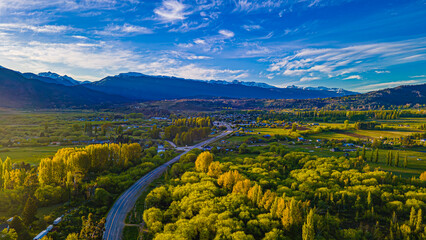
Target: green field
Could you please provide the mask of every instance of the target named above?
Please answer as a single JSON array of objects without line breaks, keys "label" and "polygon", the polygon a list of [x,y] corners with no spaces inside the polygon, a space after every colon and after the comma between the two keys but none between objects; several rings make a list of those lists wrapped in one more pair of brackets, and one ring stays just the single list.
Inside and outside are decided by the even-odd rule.
[{"label": "green field", "polygon": [[31,147],[9,148],[0,148],[0,158],[4,161],[7,157],[11,157],[12,162],[23,162],[33,164],[38,164],[42,158],[43,158],[54,155],[58,149],[65,147],[63,146],[46,146],[42,147]]}]

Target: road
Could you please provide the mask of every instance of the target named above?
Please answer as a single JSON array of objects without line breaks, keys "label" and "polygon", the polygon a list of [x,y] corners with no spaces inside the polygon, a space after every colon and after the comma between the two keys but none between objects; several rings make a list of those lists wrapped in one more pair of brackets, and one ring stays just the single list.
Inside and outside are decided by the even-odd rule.
[{"label": "road", "polygon": [[125,219],[128,213],[133,207],[139,197],[143,191],[152,181],[161,176],[164,171],[170,166],[174,163],[178,161],[182,155],[195,148],[200,148],[228,135],[233,132],[229,125],[226,124],[227,130],[216,136],[205,141],[199,143],[193,146],[186,148],[186,151],[164,164],[158,167],[142,177],[121,195],[116,201],[110,210],[107,216],[105,226],[105,231],[103,237],[104,240],[117,240],[121,239],[122,234],[125,223]]}]

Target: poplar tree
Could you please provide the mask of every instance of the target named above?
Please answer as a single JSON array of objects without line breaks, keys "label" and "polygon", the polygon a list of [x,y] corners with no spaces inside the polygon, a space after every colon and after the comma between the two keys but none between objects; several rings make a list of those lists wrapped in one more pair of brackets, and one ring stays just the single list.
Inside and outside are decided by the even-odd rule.
[{"label": "poplar tree", "polygon": [[395,166],[398,167],[399,165],[399,151],[397,151],[395,158]]},{"label": "poplar tree", "polygon": [[313,209],[311,209],[307,217],[307,221],[303,224],[302,231],[302,239],[305,240],[314,240],[315,236],[314,227],[314,214]]},{"label": "poplar tree", "polygon": [[407,168],[408,162],[407,155],[405,155],[404,162],[404,168]]},{"label": "poplar tree", "polygon": [[415,230],[416,232],[420,232],[420,231],[422,228],[422,210],[423,209],[419,208],[417,216],[417,221]]},{"label": "poplar tree", "polygon": [[22,213],[23,221],[27,226],[31,224],[36,218],[35,217],[37,213],[37,200],[30,196],[27,200],[24,208]]},{"label": "poplar tree", "polygon": [[376,149],[375,160],[376,163],[378,163],[379,157],[379,149]]},{"label": "poplar tree", "polygon": [[366,160],[366,155],[365,144],[362,149],[362,159],[365,160]]}]

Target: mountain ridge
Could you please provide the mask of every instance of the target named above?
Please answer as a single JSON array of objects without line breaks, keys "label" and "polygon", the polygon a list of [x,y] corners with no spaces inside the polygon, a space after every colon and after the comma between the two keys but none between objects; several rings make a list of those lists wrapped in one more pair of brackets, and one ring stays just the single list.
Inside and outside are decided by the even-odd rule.
[{"label": "mountain ridge", "polygon": [[137,100],[151,100],[174,99],[185,98],[208,97],[249,98],[291,99],[324,98],[350,95],[356,93],[348,91],[342,91],[338,92],[320,89],[286,88],[280,88],[261,83],[236,81],[229,82],[221,80],[212,80],[208,81],[187,79],[167,76],[152,76],[134,72],[105,77],[100,81],[84,84],[84,86],[94,90],[110,94],[113,94]]},{"label": "mountain ridge", "polygon": [[11,108],[82,108],[109,104],[129,102],[129,100],[119,96],[110,95],[88,89],[80,85],[74,86],[66,86],[58,84],[48,83],[35,79],[29,79],[24,77],[21,73],[5,68],[0,68],[0,107]]}]

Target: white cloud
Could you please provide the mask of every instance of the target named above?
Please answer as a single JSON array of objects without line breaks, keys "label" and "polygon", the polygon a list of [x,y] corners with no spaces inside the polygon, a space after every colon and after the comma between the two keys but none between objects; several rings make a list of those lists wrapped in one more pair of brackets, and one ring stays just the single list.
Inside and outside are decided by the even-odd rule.
[{"label": "white cloud", "polygon": [[311,81],[318,80],[321,78],[319,77],[303,77],[299,80],[302,82],[307,81]]},{"label": "white cloud", "polygon": [[371,84],[354,89],[356,91],[364,92],[367,91],[372,91],[381,89],[386,88],[390,88],[399,86],[404,85],[416,84],[420,83],[419,81],[415,80],[408,80],[406,81],[402,81],[388,82],[375,84]]},{"label": "white cloud", "polygon": [[160,21],[165,22],[172,22],[172,23],[178,20],[183,20],[187,18],[186,16],[190,14],[190,12],[186,12],[187,6],[181,2],[180,2],[176,0],[163,0],[162,5],[154,10],[154,12],[158,17]]},{"label": "white cloud", "polygon": [[104,30],[100,31],[96,31],[96,34],[110,36],[119,36],[132,35],[147,34],[151,34],[154,32],[150,29],[142,26],[137,26],[126,23],[123,25],[108,25]]},{"label": "white cloud", "polygon": [[410,76],[410,78],[426,78],[426,75],[417,75],[415,76]]},{"label": "white cloud", "polygon": [[386,70],[376,70],[375,73],[380,74],[390,73],[390,71]]},{"label": "white cloud", "polygon": [[219,30],[219,33],[224,36],[228,38],[230,38],[234,37],[235,34],[231,31],[223,29],[224,30]]},{"label": "white cloud", "polygon": [[121,7],[133,5],[139,3],[139,0],[119,0],[121,1],[113,0],[0,0],[0,13],[11,15],[18,13],[20,14],[20,11],[34,11],[47,9],[52,10],[52,9],[58,12],[85,10],[94,9],[98,10],[107,9],[116,9]]},{"label": "white cloud", "polygon": [[283,3],[283,1],[281,0],[234,0],[235,6],[234,12],[235,11],[252,12],[260,9],[264,9],[271,10],[271,9],[280,7]]},{"label": "white cloud", "polygon": [[363,78],[359,75],[352,75],[350,76],[349,76],[345,78],[342,79],[345,80],[358,79],[359,80]]},{"label": "white cloud", "polygon": [[137,53],[113,42],[83,43],[49,43],[34,41],[28,43],[24,41],[10,38],[8,35],[0,34],[0,65],[20,71],[27,72],[53,71],[65,73],[74,76],[85,76],[85,80],[90,80],[99,79],[108,75],[114,75],[121,72],[138,71],[148,74],[159,75],[165,75],[203,80],[216,79],[232,80],[238,78],[243,78],[248,76],[247,72],[243,70],[233,69],[221,69],[201,66],[197,63],[188,63],[188,61],[195,60],[208,59],[208,56],[181,53],[181,57],[176,58],[168,53],[143,51],[143,53]]},{"label": "white cloud", "polygon": [[247,31],[251,31],[261,29],[261,26],[259,25],[243,25],[242,27]]},{"label": "white cloud", "polygon": [[22,23],[0,23],[0,30],[7,31],[19,31],[23,32],[30,31],[40,33],[58,33],[73,29],[72,27],[61,25],[30,25]]},{"label": "white cloud", "polygon": [[[305,48],[281,58],[270,59],[271,63],[267,70],[276,74],[291,76],[298,76],[313,73],[318,73],[328,77],[334,77],[349,74],[356,76],[354,73],[358,73],[376,69],[378,66],[382,68],[397,64],[419,61],[420,58],[426,60],[424,55],[426,43],[426,38],[414,39],[404,41],[354,45],[340,48]],[[385,71],[376,71],[379,73],[388,73]],[[416,56],[416,58],[410,58],[410,56]]]},{"label": "white cloud", "polygon": [[206,41],[202,39],[196,39],[195,38],[194,43],[199,44],[206,44]]},{"label": "white cloud", "polygon": [[73,38],[83,40],[87,40],[88,38],[84,36],[79,35],[76,35],[72,36]]}]

